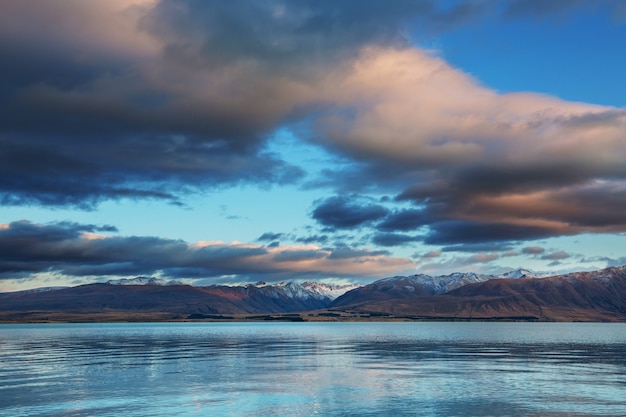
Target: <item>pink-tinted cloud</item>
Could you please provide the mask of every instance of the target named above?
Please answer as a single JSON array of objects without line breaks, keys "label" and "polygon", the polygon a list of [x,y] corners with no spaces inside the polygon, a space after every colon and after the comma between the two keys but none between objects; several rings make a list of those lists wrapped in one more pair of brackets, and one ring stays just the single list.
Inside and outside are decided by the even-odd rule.
[{"label": "pink-tinted cloud", "polygon": [[25,221],[1,225],[0,230],[0,279],[13,279],[45,273],[54,274],[68,281],[74,278],[93,280],[103,276],[132,276],[157,274],[165,277],[195,279],[209,278],[218,279],[225,277],[239,282],[254,281],[261,278],[266,281],[282,280],[286,278],[294,280],[314,277],[323,278],[331,277],[356,279],[405,273],[413,269],[414,263],[407,259],[392,256],[376,251],[343,247],[333,248],[323,248],[313,245],[266,247],[261,245],[233,242],[212,241],[189,243],[179,240],[142,236],[123,237],[117,235],[115,229],[109,226],[102,227],[72,223],[37,224]]},{"label": "pink-tinted cloud", "polygon": [[[348,158],[355,170],[348,180],[333,172],[330,183],[340,188],[378,189],[415,203],[415,210],[399,212],[372,205],[356,225],[377,228],[376,240],[381,245],[406,245],[418,240],[437,245],[459,245],[526,240],[583,233],[626,232],[626,141],[626,110],[575,102],[530,92],[499,93],[445,61],[445,57],[412,45],[405,33],[411,19],[444,27],[480,14],[493,13],[494,7],[465,8],[452,6],[444,11],[433,2],[403,3],[392,9],[382,2],[360,3],[291,2],[198,4],[182,1],[113,1],[87,5],[81,1],[38,2],[10,0],[0,4],[0,50],[3,63],[0,74],[6,85],[0,100],[0,202],[7,205],[32,204],[89,208],[106,199],[147,198],[180,202],[181,194],[208,187],[246,183],[296,183],[305,173],[263,149],[268,136],[279,126],[298,126],[302,136]],[[344,214],[359,206],[334,204]],[[333,226],[347,224],[344,215]]]}]

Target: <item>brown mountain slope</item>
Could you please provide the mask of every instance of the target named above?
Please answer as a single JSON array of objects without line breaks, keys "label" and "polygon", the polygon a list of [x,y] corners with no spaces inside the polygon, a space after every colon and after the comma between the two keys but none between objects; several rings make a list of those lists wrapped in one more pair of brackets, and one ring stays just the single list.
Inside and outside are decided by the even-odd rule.
[{"label": "brown mountain slope", "polygon": [[412,299],[426,296],[433,295],[432,289],[426,286],[411,280],[410,277],[398,277],[392,280],[386,278],[348,292],[344,294],[331,303],[331,306],[338,307],[356,305],[363,303],[380,302],[405,299]]},{"label": "brown mountain slope", "polygon": [[430,318],[507,319],[518,318],[544,320],[587,321],[626,321],[626,267],[620,268],[609,268],[599,271],[568,274],[549,278],[499,279],[468,285],[441,295],[403,299],[399,298],[383,301],[379,299],[367,300],[367,292],[362,292],[363,297],[357,299],[353,291],[350,305],[344,305],[341,297],[333,303],[334,308],[355,313],[371,313]]},{"label": "brown mountain slope", "polygon": [[223,286],[195,287],[184,285],[163,286],[147,285],[126,285],[91,284],[44,292],[0,293],[0,311],[44,311],[74,313],[95,313],[121,311],[128,312],[164,312],[180,314],[235,314],[258,313],[279,313],[317,309],[325,307],[330,300],[302,299],[286,296],[270,289],[253,287],[233,287]]}]

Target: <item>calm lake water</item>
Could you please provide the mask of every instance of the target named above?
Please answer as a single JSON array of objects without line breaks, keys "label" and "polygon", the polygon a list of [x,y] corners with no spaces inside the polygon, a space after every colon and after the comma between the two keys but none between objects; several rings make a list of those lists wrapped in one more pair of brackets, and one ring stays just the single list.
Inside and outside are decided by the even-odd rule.
[{"label": "calm lake water", "polygon": [[626,324],[478,323],[164,323],[140,324],[0,325],[0,416],[152,416],[159,417],[186,416],[509,416],[626,416]]}]

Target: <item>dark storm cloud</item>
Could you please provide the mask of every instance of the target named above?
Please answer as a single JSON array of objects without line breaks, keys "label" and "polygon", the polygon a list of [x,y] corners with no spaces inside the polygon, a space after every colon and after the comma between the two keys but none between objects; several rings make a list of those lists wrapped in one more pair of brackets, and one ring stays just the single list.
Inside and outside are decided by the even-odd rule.
[{"label": "dark storm cloud", "polygon": [[317,201],[314,208],[311,213],[312,218],[325,226],[335,229],[346,229],[355,228],[381,219],[387,215],[388,211],[385,207],[371,202],[358,197],[350,197],[336,196]]},{"label": "dark storm cloud", "polygon": [[[30,0],[4,0],[0,6],[0,203],[4,205],[72,206],[89,209],[108,199],[156,199],[182,205],[187,192],[242,183],[279,184],[299,182],[306,173],[264,149],[275,128],[290,123],[304,124],[308,139],[347,159],[345,177],[334,171],[316,184],[342,191],[398,193],[398,200],[415,202],[416,209],[391,211],[376,200],[333,197],[318,201],[310,215],[329,231],[373,226],[377,244],[388,247],[422,239],[426,243],[459,248],[582,233],[626,232],[626,154],[623,141],[626,118],[625,110],[570,102],[530,93],[502,94],[489,89],[435,55],[412,46],[411,41],[487,17],[556,16],[580,5],[575,1],[438,2],[434,1],[322,0],[247,2],[159,1],[152,3],[95,2],[86,8],[81,1],[41,2]],[[621,2],[594,2],[611,11]]]},{"label": "dark storm cloud", "polygon": [[376,233],[372,238],[372,242],[376,245],[388,247],[399,246],[404,246],[413,243],[418,242],[424,238],[395,233]]},{"label": "dark storm cloud", "polygon": [[[487,162],[481,165],[465,164],[428,174],[423,181],[407,188],[397,196],[397,201],[412,201],[420,208],[389,211],[383,215],[383,211],[361,222],[357,207],[350,210],[344,207],[347,203],[345,199],[331,199],[319,205],[326,210],[312,217],[322,224],[330,227],[333,213],[337,216],[336,224],[350,221],[360,225],[373,228],[377,233],[373,243],[383,246],[401,246],[418,239],[409,236],[411,232],[419,232],[424,244],[445,245],[445,251],[458,251],[473,252],[511,249],[516,242],[589,232],[602,233],[622,232],[626,227],[626,188],[619,179],[626,178],[624,167],[617,156],[621,151],[616,149],[613,157],[604,157],[598,162],[581,163],[576,155],[568,161],[566,156],[555,162],[548,159],[515,165]],[[597,118],[586,117],[586,123],[594,123],[603,116],[599,114]],[[388,232],[403,232],[409,235],[396,234]]]},{"label": "dark storm cloud", "polygon": [[355,1],[247,2],[159,1],[154,4],[136,2],[104,2],[85,8],[79,0],[60,3],[5,0],[0,19],[0,152],[0,197],[4,205],[66,205],[89,209],[104,200],[126,198],[164,199],[177,203],[182,195],[197,188],[240,183],[281,183],[299,181],[302,171],[261,150],[267,137],[278,125],[306,115],[328,99],[313,93],[330,68],[353,59],[364,45],[406,45],[406,25],[416,18],[428,23],[435,16],[440,21],[462,19],[464,5],[440,11],[435,1]]},{"label": "dark storm cloud", "polygon": [[511,240],[530,240],[547,237],[550,235],[546,229],[539,227],[520,226],[504,223],[460,221],[446,221],[435,223],[430,225],[430,232],[423,241],[428,244],[444,245],[455,244],[479,244],[493,242],[507,242]]},{"label": "dark storm cloud", "polygon": [[6,277],[13,277],[5,273],[23,269],[32,272],[58,272],[68,275],[95,275],[104,274],[131,275],[152,274],[159,270],[167,270],[171,267],[191,266],[202,268],[208,275],[226,269],[247,258],[265,254],[266,250],[261,247],[253,247],[220,245],[194,248],[190,248],[184,241],[150,237],[94,237],[84,234],[115,231],[110,227],[100,227],[70,223],[58,223],[46,225],[40,225],[24,221],[11,223],[0,231],[0,269]]},{"label": "dark storm cloud", "polygon": [[72,206],[88,209],[105,200],[125,198],[138,199],[159,199],[179,203],[182,196],[198,187],[210,187],[240,183],[281,183],[299,181],[304,172],[261,150],[269,134],[280,124],[307,118],[336,101],[322,82],[329,74],[336,76],[352,64],[365,47],[408,47],[411,34],[430,34],[470,22],[497,9],[481,1],[467,1],[444,5],[433,0],[359,0],[337,1],[325,0],[249,2],[245,1],[211,1],[103,2],[84,7],[81,1],[54,3],[25,0],[5,0],[0,15],[0,130],[1,166],[0,197],[5,205],[33,205]]},{"label": "dark storm cloud", "polygon": [[384,231],[413,231],[427,224],[431,221],[425,215],[424,210],[414,209],[407,209],[405,210],[401,210],[395,211],[390,214],[381,222],[377,225],[377,229]]},{"label": "dark storm cloud", "polygon": [[273,279],[286,274],[292,279],[304,276],[376,276],[412,266],[409,260],[389,257],[387,251],[371,251],[342,246],[335,248],[266,246],[236,243],[202,242],[191,244],[183,241],[146,236],[125,236],[109,235],[117,231],[113,226],[85,225],[65,222],[42,225],[24,221],[0,225],[0,279],[20,279],[38,273],[54,274],[69,277],[104,276],[134,276],[160,274],[170,278],[216,278],[226,275],[244,280],[263,277]]},{"label": "dark storm cloud", "polygon": [[198,64],[203,62],[198,59],[205,59],[213,65],[229,64],[233,62],[254,60],[268,66],[280,66],[282,72],[286,65],[289,70],[300,69],[313,60],[327,60],[344,59],[345,54],[353,54],[362,45],[368,43],[388,43],[403,41],[402,25],[417,15],[436,13],[433,1],[398,0],[390,4],[384,1],[367,1],[349,0],[340,2],[324,0],[250,2],[243,0],[207,3],[199,0],[179,1],[163,1],[140,21],[140,28],[168,41],[166,52],[178,61],[189,61]]},{"label": "dark storm cloud", "polygon": [[47,225],[37,225],[25,220],[11,222],[7,225],[0,228],[0,238],[3,244],[2,250],[3,254],[12,251],[11,244],[13,239],[20,241],[24,239],[31,239],[46,243],[50,242],[52,243],[70,239],[74,239],[85,233],[108,232],[118,232],[116,227],[109,225],[100,226],[87,224],[81,224],[70,222],[60,222]]},{"label": "dark storm cloud", "polygon": [[[397,197],[401,201],[412,201],[423,208],[419,209],[430,231],[424,242],[432,244],[457,244],[524,241],[586,232],[611,233],[624,231],[626,223],[626,190],[621,179],[626,178],[626,174],[616,161],[612,166],[599,164],[590,165],[580,164],[573,158],[571,162],[560,166],[541,166],[534,163],[524,168],[503,166],[457,167],[425,185],[419,184],[408,188]],[[601,180],[591,180],[603,177],[607,179]]]}]

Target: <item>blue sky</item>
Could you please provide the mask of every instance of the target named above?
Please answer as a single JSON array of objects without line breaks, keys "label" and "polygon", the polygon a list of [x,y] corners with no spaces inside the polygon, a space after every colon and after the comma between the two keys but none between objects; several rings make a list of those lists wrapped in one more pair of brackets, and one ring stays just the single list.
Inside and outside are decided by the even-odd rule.
[{"label": "blue sky", "polygon": [[371,1],[176,1],[142,0],[42,2],[18,0],[2,2],[0,15],[0,85],[0,291],[55,285],[73,285],[122,277],[155,276],[201,285],[293,280],[364,283],[391,275],[464,271],[498,273],[521,267],[557,273],[626,264],[626,55],[626,8],[622,1]]}]

